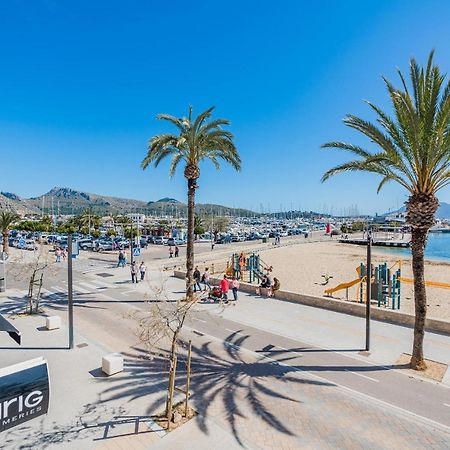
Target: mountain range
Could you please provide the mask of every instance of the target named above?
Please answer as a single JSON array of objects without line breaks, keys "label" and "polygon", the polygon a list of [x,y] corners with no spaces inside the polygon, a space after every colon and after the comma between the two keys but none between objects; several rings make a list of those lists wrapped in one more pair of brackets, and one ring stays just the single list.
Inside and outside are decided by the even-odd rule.
[{"label": "mountain range", "polygon": [[[163,215],[167,214],[183,216],[187,215],[187,205],[173,198],[167,197],[154,201],[146,201],[93,194],[62,187],[55,187],[43,195],[26,199],[9,192],[0,192],[0,209],[6,209],[11,210],[21,215],[56,215],[79,214],[89,208],[97,215],[120,214],[126,214],[132,212],[137,212],[152,215]],[[248,210],[212,204],[196,204],[196,210],[198,214],[233,215],[249,216],[255,214]]]}]

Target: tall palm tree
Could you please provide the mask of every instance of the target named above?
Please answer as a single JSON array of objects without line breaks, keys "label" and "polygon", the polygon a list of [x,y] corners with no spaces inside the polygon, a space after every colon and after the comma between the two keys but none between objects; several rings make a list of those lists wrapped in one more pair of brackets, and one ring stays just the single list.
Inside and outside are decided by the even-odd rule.
[{"label": "tall palm tree", "polygon": [[8,252],[8,243],[9,231],[11,227],[20,217],[16,214],[12,212],[8,211],[0,211],[0,230],[2,234],[3,240],[3,251],[6,255]]},{"label": "tall palm tree", "polygon": [[322,181],[338,173],[349,171],[371,172],[382,176],[378,191],[389,181],[395,181],[408,191],[409,197],[406,203],[407,221],[411,228],[412,265],[414,280],[415,320],[413,350],[410,364],[413,369],[424,370],[426,366],[423,356],[423,343],[426,314],[426,292],[424,280],[424,252],[428,231],[435,221],[435,213],[439,204],[436,193],[450,182],[450,81],[444,85],[445,75],[441,74],[438,66],[433,63],[433,52],[431,52],[426,67],[419,67],[413,58],[410,63],[411,92],[402,73],[398,71],[401,83],[401,88],[394,87],[387,79],[383,78],[395,113],[394,119],[372,103],[367,102],[377,116],[377,125],[349,114],[344,120],[345,124],[363,134],[378,147],[376,151],[369,151],[359,146],[341,142],[328,142],[322,147],[342,149],[356,155],[359,159],[342,164],[327,171],[323,176]]},{"label": "tall palm tree", "polygon": [[188,228],[186,262],[186,288],[188,300],[192,299],[193,292],[192,288],[193,282],[194,252],[194,225],[195,195],[197,187],[197,181],[200,175],[199,163],[204,160],[210,160],[218,170],[220,166],[219,160],[223,160],[239,171],[241,167],[241,160],[233,141],[233,134],[221,127],[229,125],[229,121],[225,119],[211,119],[214,107],[209,108],[193,119],[192,115],[192,107],[189,107],[188,118],[178,118],[165,114],[159,114],[157,118],[172,123],[177,129],[177,134],[162,134],[152,137],[149,142],[147,155],[141,165],[144,170],[152,163],[156,167],[167,157],[172,157],[169,172],[171,178],[175,173],[180,162],[184,164],[184,175],[187,180],[188,188]]}]

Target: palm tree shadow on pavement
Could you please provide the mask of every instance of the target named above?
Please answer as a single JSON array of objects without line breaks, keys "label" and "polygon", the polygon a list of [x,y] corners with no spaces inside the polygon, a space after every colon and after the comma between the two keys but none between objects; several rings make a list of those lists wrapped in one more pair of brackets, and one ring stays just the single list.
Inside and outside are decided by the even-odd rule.
[{"label": "palm tree shadow on pavement", "polygon": [[[192,346],[191,375],[191,390],[190,405],[199,413],[198,423],[204,434],[209,432],[207,419],[214,417],[225,420],[237,442],[244,447],[238,428],[238,420],[257,418],[266,425],[282,433],[289,435],[295,435],[283,422],[283,418],[275,416],[271,411],[270,404],[275,401],[302,403],[299,399],[285,393],[289,388],[289,383],[325,386],[334,386],[334,384],[311,379],[305,374],[301,374],[295,366],[285,364],[292,358],[280,355],[274,359],[252,355],[241,348],[247,338],[233,333],[221,344],[207,342]],[[135,348],[133,353],[126,355],[125,371],[121,376],[119,382],[105,388],[101,395],[102,403],[125,398],[133,399],[152,393],[158,393],[149,404],[145,414],[154,414],[162,411],[165,405],[168,374],[168,361],[160,355],[154,355],[149,359],[149,353],[141,348]],[[179,353],[176,381],[177,387],[183,389],[186,382],[186,364],[185,351],[187,344],[183,342],[184,350]],[[277,381],[283,383],[283,389],[276,390]],[[185,397],[180,394],[178,401]]]}]

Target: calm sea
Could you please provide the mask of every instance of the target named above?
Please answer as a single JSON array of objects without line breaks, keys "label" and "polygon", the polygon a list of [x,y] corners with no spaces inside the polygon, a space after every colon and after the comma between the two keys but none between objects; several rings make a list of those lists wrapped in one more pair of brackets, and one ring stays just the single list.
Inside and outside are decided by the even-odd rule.
[{"label": "calm sea", "polygon": [[[426,259],[433,260],[441,260],[450,261],[450,233],[430,233],[428,239],[425,254]],[[411,256],[411,249],[396,249],[392,248],[374,247],[378,250],[381,250],[386,253],[404,255]]]}]

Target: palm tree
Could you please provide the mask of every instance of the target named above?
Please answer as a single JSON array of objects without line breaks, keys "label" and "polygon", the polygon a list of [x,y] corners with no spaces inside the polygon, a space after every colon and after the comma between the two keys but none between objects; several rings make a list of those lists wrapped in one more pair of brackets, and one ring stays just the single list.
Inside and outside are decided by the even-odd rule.
[{"label": "palm tree", "polygon": [[19,219],[18,215],[12,212],[8,211],[0,211],[0,230],[2,234],[3,240],[3,253],[8,254],[8,242],[9,232],[11,225]]},{"label": "palm tree", "polygon": [[383,78],[395,113],[394,119],[372,103],[367,102],[377,116],[377,125],[349,114],[344,120],[345,124],[365,135],[378,147],[377,151],[369,151],[359,146],[341,142],[328,142],[321,147],[342,149],[356,155],[358,159],[332,168],[323,175],[322,182],[338,173],[349,171],[359,171],[375,173],[382,177],[377,192],[389,181],[395,181],[408,191],[409,198],[406,203],[407,220],[411,228],[412,266],[414,277],[415,320],[413,350],[410,364],[412,369],[421,370],[426,369],[423,354],[423,343],[426,314],[426,292],[424,280],[424,252],[428,231],[435,221],[435,213],[439,204],[436,193],[450,182],[450,82],[444,86],[445,75],[441,74],[438,66],[433,63],[433,52],[430,52],[426,68],[420,67],[413,58],[410,63],[411,92],[402,73],[398,71],[402,88],[395,88],[387,79]]},{"label": "palm tree", "polygon": [[219,160],[223,160],[231,164],[238,172],[241,167],[241,160],[233,141],[233,134],[221,127],[229,125],[229,121],[225,119],[211,119],[214,106],[199,114],[196,118],[192,118],[192,107],[189,107],[188,118],[178,118],[165,114],[159,114],[157,118],[172,123],[177,129],[177,134],[162,134],[152,137],[149,142],[147,155],[142,162],[141,166],[145,170],[152,162],[155,167],[168,156],[172,157],[169,173],[172,178],[180,162],[184,164],[184,175],[187,180],[188,188],[188,228],[186,262],[187,273],[186,278],[186,287],[188,300],[192,299],[193,292],[192,288],[193,280],[194,252],[194,225],[195,195],[197,187],[197,181],[200,175],[199,163],[204,160],[210,160],[218,170],[220,166]]}]

